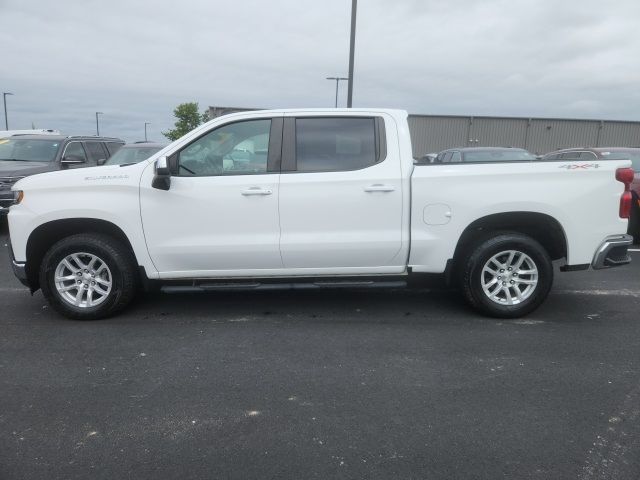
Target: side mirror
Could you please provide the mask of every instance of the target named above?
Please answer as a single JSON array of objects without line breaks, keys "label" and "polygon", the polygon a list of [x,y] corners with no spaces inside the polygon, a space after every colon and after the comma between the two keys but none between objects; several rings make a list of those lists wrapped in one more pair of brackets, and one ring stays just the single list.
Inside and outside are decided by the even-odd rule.
[{"label": "side mirror", "polygon": [[167,160],[168,159],[164,156],[157,159],[155,163],[155,172],[152,183],[152,187],[157,189],[164,190],[169,190],[171,183],[171,172],[168,166]]},{"label": "side mirror", "polygon": [[61,163],[63,165],[68,165],[81,164],[86,162],[85,159],[77,155],[69,154],[62,158]]},{"label": "side mirror", "polygon": [[102,158],[97,160],[97,165],[100,166],[105,164],[106,160],[105,158]]}]

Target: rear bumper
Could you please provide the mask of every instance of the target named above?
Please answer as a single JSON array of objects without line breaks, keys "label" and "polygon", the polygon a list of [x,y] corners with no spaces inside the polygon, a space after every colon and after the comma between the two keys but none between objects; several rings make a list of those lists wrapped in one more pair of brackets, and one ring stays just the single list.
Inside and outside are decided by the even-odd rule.
[{"label": "rear bumper", "polygon": [[633,244],[633,237],[629,235],[617,235],[615,236],[607,237],[602,243],[596,252],[592,264],[593,269],[602,269],[625,265],[631,263],[631,257],[628,252],[628,248]]},{"label": "rear bumper", "polygon": [[14,274],[22,284],[30,288],[31,288],[29,284],[28,278],[26,272],[26,264],[21,262],[17,262],[14,255],[11,244],[11,239],[9,238],[8,244],[9,254]]}]

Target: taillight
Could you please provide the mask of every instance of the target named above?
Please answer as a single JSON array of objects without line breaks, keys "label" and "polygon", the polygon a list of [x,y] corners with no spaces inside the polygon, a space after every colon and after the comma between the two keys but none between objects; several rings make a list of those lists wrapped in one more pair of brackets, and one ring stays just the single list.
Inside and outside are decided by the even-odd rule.
[{"label": "taillight", "polygon": [[621,196],[619,214],[620,218],[630,218],[632,202],[632,195],[630,189],[630,185],[634,179],[634,170],[630,168],[620,168],[616,170],[616,179],[624,184],[625,190]]},{"label": "taillight", "polygon": [[620,202],[620,207],[619,214],[620,218],[626,219],[630,218],[632,203],[632,195],[630,191],[625,191],[622,196]]}]

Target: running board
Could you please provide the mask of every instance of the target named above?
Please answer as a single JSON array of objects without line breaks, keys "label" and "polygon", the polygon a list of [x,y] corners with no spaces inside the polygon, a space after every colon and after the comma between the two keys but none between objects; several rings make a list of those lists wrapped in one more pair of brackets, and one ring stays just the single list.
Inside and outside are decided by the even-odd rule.
[{"label": "running board", "polygon": [[301,283],[264,283],[248,282],[218,283],[203,283],[188,285],[166,285],[161,287],[161,291],[167,293],[186,293],[195,292],[226,291],[231,290],[236,291],[263,290],[297,290],[320,289],[353,288],[403,288],[407,286],[407,281],[355,281],[351,280],[345,281],[334,280],[332,281],[300,282]]}]

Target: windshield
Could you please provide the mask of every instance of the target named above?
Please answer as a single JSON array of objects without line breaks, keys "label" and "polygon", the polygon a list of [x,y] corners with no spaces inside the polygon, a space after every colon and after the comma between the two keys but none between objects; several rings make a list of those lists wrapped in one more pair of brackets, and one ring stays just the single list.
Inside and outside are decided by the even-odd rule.
[{"label": "windshield", "polygon": [[535,158],[532,154],[525,150],[510,149],[508,150],[488,150],[470,151],[464,153],[464,162],[485,162],[508,161],[528,161],[535,160]]},{"label": "windshield", "polygon": [[124,164],[137,163],[148,158],[163,148],[162,146],[141,146],[139,147],[124,147],[120,149],[105,162],[105,165],[120,165]]},{"label": "windshield", "polygon": [[606,152],[602,152],[603,158],[614,160],[626,159],[630,159],[632,162],[632,167],[635,172],[640,172],[640,149],[635,150],[616,151]]},{"label": "windshield", "polygon": [[0,139],[0,160],[39,162],[50,162],[54,160],[60,146],[61,142],[56,140],[7,138],[5,139]]}]

